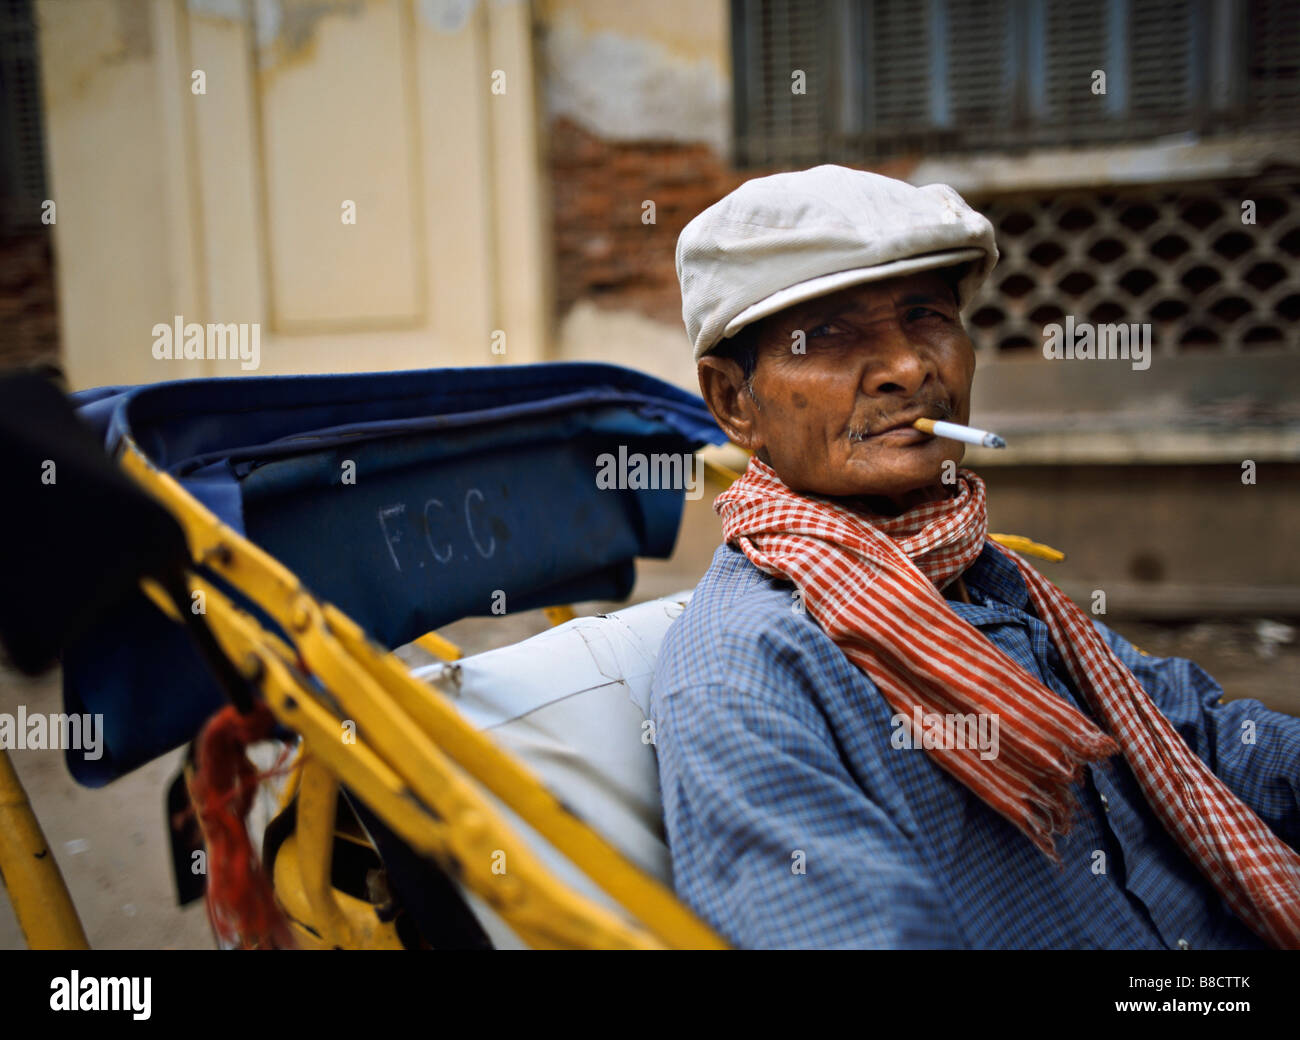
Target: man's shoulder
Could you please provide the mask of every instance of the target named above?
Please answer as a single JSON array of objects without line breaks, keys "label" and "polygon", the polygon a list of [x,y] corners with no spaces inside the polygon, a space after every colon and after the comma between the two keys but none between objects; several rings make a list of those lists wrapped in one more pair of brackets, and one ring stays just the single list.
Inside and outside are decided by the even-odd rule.
[{"label": "man's shoulder", "polygon": [[724,544],[717,548],[711,565],[695,589],[686,608],[667,633],[656,665],[654,686],[657,693],[687,686],[726,685],[757,678],[754,672],[792,666],[800,658],[811,657],[834,645],[814,620],[803,610],[792,583],[761,572],[740,550]]}]

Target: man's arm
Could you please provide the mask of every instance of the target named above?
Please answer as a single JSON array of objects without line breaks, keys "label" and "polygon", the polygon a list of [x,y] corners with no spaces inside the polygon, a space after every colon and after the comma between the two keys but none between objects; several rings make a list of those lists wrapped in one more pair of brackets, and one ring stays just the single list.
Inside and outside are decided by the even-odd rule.
[{"label": "man's arm", "polygon": [[1300,852],[1300,719],[1267,709],[1256,699],[1242,699],[1220,704],[1223,691],[1213,678],[1192,661],[1180,658],[1158,658],[1142,654],[1120,635],[1097,621],[1093,623],[1196,755],[1285,842]]},{"label": "man's arm", "polygon": [[676,689],[656,703],[656,741],[675,888],[683,899],[734,945],[745,948],[948,947],[961,945],[940,891],[921,856],[882,808],[868,799],[845,768],[823,715],[795,688],[788,705],[717,683]]}]

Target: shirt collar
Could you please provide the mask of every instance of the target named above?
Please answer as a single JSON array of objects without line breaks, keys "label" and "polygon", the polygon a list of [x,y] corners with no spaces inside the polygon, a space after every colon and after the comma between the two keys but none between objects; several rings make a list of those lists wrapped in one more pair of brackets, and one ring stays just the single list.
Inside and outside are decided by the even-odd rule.
[{"label": "shirt collar", "polygon": [[963,577],[968,589],[982,594],[983,598],[1025,610],[1029,604],[1029,595],[1027,586],[1017,567],[990,542],[986,540],[980,554],[966,572]]}]

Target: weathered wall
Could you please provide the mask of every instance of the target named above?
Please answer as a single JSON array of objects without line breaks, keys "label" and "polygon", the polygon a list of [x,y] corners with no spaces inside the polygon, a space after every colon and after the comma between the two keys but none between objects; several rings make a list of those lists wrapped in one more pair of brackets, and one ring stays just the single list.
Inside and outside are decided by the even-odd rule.
[{"label": "weathered wall", "polygon": [[[1006,452],[970,452],[970,464],[990,481],[994,527],[1057,545],[1070,553],[1067,563],[1042,567],[1076,596],[1107,588],[1113,614],[1300,613],[1300,559],[1260,547],[1284,542],[1293,517],[1298,435],[1291,409],[1274,401],[1276,388],[1295,380],[1292,356],[1159,357],[1149,373],[1093,368],[983,350],[976,382],[976,412],[1012,440]],[[605,5],[581,0],[549,0],[538,5],[540,59],[545,73],[556,271],[559,356],[633,364],[693,390],[697,378],[684,333],[674,261],[676,238],[691,217],[761,169],[736,170],[730,150],[730,36],[726,2]],[[1165,186],[1257,177],[1294,149],[1290,139],[1244,135],[1203,141],[1176,139],[1021,155],[901,156],[873,168],[917,183],[950,182],[977,203],[1023,192],[1042,196],[1128,184]],[[1258,484],[1242,485],[1240,462],[1258,462]],[[654,223],[643,220],[647,202],[654,202]]]},{"label": "weathered wall", "polygon": [[[241,372],[226,361],[156,361],[151,354],[155,322],[259,323],[262,373],[387,369],[538,359],[545,353],[552,299],[529,5],[525,3],[457,3],[452,0],[272,0],[251,5],[225,0],[93,0],[70,4],[46,1],[38,5],[51,189],[59,209],[55,231],[65,366],[75,386]],[[491,332],[506,331],[506,355],[491,354]],[[356,223],[342,221],[345,199],[356,203]],[[196,69],[204,74],[206,93],[192,92]],[[504,73],[504,92],[492,92],[496,71]]]},{"label": "weathered wall", "polygon": [[744,180],[728,164],[731,119],[729,7],[725,0],[674,0],[651,4],[606,4],[591,0],[545,0],[537,5],[540,60],[544,73],[556,267],[557,355],[564,358],[592,358],[637,366],[694,389],[694,368],[685,339],[674,262],[675,239],[689,219]]},{"label": "weathered wall", "polygon": [[1096,465],[972,467],[985,478],[989,491],[990,531],[1022,534],[1064,551],[1068,557],[1060,563],[1032,560],[1033,565],[1087,610],[1095,590],[1105,591],[1107,616],[1161,618],[1300,614],[1300,568],[1294,550],[1295,489],[1300,467],[1292,463],[1259,463],[1252,483],[1243,483],[1240,464],[1214,465]]},{"label": "weathered wall", "polygon": [[0,326],[4,331],[0,338],[0,366],[58,363],[59,337],[50,235],[44,228],[0,237]]}]

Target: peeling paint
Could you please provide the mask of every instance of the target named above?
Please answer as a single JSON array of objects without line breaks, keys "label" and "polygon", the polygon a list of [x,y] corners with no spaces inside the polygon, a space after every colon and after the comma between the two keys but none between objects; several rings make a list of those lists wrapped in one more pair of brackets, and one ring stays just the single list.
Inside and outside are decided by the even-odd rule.
[{"label": "peeling paint", "polygon": [[152,28],[149,9],[141,0],[115,0],[116,41],[119,47],[113,57],[119,60],[128,60],[136,58],[150,58],[153,52]]},{"label": "peeling paint", "polygon": [[[35,9],[42,57],[42,83],[47,113],[94,94],[105,71],[129,64],[146,63],[153,57],[154,44],[148,0],[104,0],[73,5],[40,0]],[[47,60],[46,54],[60,55],[63,60]]]},{"label": "peeling paint", "polygon": [[1099,187],[1118,184],[1161,183],[1257,174],[1272,166],[1293,166],[1300,149],[1300,135],[1244,135],[1200,141],[1190,134],[1141,143],[1093,148],[1037,150],[1026,155],[987,153],[977,155],[928,158],[918,163],[906,177],[914,184],[945,183],[966,194],[1020,190],[1047,190],[1062,187]]},{"label": "peeling paint", "polygon": [[271,48],[279,34],[282,14],[279,0],[255,0],[254,16],[255,38],[258,51],[264,53]]},{"label": "peeling paint", "polygon": [[358,17],[362,12],[365,0],[278,0],[281,11],[278,39],[291,55],[310,46],[319,23],[325,18],[339,14],[346,14],[351,17]]},{"label": "peeling paint", "polygon": [[730,85],[710,62],[680,58],[660,43],[610,31],[587,32],[573,12],[564,12],[550,26],[544,39],[548,106],[551,117],[566,116],[592,132],[612,140],[647,140],[704,141],[724,155],[730,134]]},{"label": "peeling paint", "polygon": [[255,34],[260,63],[263,68],[303,59],[312,53],[318,25],[327,18],[343,14],[355,18],[363,13],[367,0],[256,0],[255,13]]},{"label": "peeling paint", "polygon": [[417,16],[420,22],[436,31],[448,34],[456,34],[462,31],[468,23],[476,5],[476,0],[418,0],[417,9]]},{"label": "peeling paint", "polygon": [[218,20],[242,23],[247,21],[247,11],[244,0],[187,0],[187,8],[193,15]]}]

